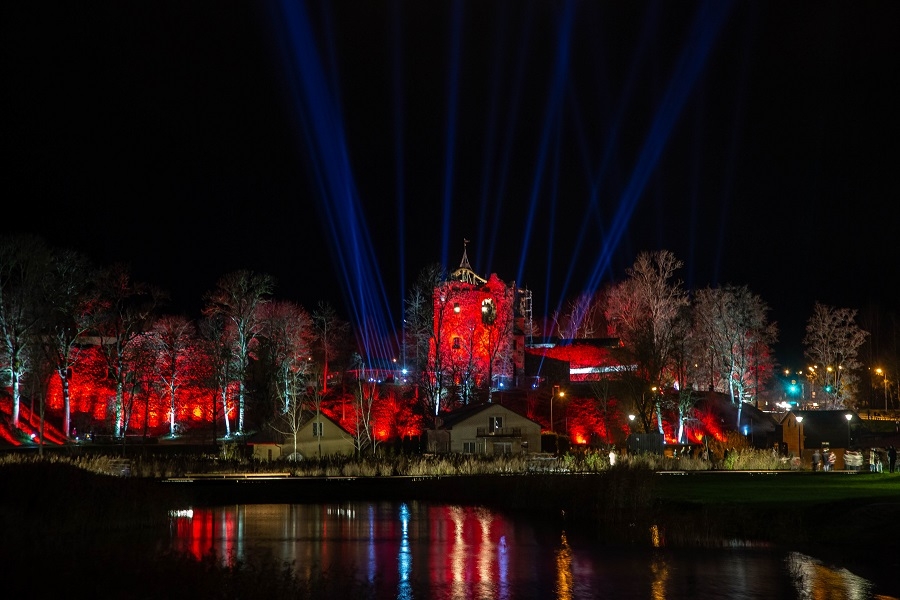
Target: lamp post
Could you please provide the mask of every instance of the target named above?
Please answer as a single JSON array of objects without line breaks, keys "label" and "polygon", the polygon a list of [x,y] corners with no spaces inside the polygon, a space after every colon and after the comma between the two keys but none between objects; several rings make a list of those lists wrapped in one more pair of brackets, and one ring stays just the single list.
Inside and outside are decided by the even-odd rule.
[{"label": "lamp post", "polygon": [[849,449],[851,446],[851,421],[853,417],[852,413],[847,413],[844,415],[847,421],[848,425],[848,441],[847,448]]},{"label": "lamp post", "polygon": [[882,368],[878,368],[874,371],[883,377],[884,393],[885,407],[885,411],[889,410],[888,409],[888,401],[887,388],[886,373]]},{"label": "lamp post", "polygon": [[797,415],[795,416],[798,426],[798,456],[801,460],[800,464],[802,468],[802,443],[801,428],[802,422],[805,417]]},{"label": "lamp post", "polygon": [[556,396],[561,398],[565,396],[565,391],[561,390],[559,385],[553,385],[553,391],[550,402],[550,429],[555,432],[553,414],[553,401]]},{"label": "lamp post", "polygon": [[559,386],[554,385],[552,391],[550,401],[550,431],[553,432],[553,400],[556,395],[558,391]]}]

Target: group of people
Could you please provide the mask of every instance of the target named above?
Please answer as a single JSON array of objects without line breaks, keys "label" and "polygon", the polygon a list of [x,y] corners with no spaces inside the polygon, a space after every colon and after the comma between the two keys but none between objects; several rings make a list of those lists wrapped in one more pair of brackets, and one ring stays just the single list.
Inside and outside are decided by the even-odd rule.
[{"label": "group of people", "polygon": [[812,461],[812,467],[813,471],[832,471],[836,461],[836,454],[827,447],[820,452],[819,448],[814,450]]},{"label": "group of people", "polygon": [[[891,445],[885,451],[878,448],[870,448],[867,453],[869,469],[872,472],[883,472],[884,467],[883,465],[885,456],[888,464],[888,471],[893,474],[896,468],[897,452],[895,447]],[[836,454],[827,447],[820,450],[815,448],[812,459],[812,469],[815,471],[833,471],[836,460]],[[850,453],[845,454],[845,464]]]},{"label": "group of people", "polygon": [[[876,448],[871,448],[869,451],[869,459],[870,471],[883,472],[883,464],[882,451]],[[897,451],[895,447],[892,445],[887,448],[885,453],[887,457],[888,469],[890,473],[894,473],[896,468]]]}]

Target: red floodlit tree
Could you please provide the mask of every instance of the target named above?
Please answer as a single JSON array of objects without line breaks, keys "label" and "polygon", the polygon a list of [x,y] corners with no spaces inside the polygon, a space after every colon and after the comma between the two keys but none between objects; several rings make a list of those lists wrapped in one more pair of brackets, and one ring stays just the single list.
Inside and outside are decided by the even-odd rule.
[{"label": "red floodlit tree", "polygon": [[191,363],[197,359],[196,351],[197,337],[194,323],[185,317],[178,315],[166,315],[155,322],[146,339],[147,346],[154,358],[153,372],[155,376],[153,383],[162,395],[168,399],[168,409],[169,435],[175,437],[179,412],[178,392],[190,382],[193,369]]},{"label": "red floodlit tree", "polygon": [[150,427],[156,428],[162,423],[162,419],[166,412],[167,394],[160,388],[158,376],[158,365],[159,355],[156,340],[152,336],[152,325],[150,330],[140,335],[129,354],[129,361],[132,365],[132,374],[129,384],[130,390],[126,396],[129,400],[130,406],[126,412],[129,416],[126,421],[136,426],[140,424],[143,437],[146,438],[150,433]]},{"label": "red floodlit tree", "polygon": [[266,303],[274,288],[274,281],[269,275],[240,270],[225,275],[218,281],[214,290],[207,294],[203,314],[208,317],[223,316],[228,326],[224,330],[233,334],[231,347],[234,354],[234,361],[237,368],[238,398],[237,432],[243,434],[246,405],[248,366],[258,343],[258,337],[262,328],[261,306]]},{"label": "red floodlit tree", "polygon": [[869,334],[858,326],[856,322],[857,310],[847,308],[836,308],[816,303],[812,315],[807,323],[804,341],[806,357],[815,364],[810,370],[811,383],[824,392],[825,408],[836,409],[856,407],[855,397],[859,380],[859,371],[861,364],[857,358],[859,349],[865,341]]},{"label": "red floodlit tree", "polygon": [[[662,433],[662,415],[661,394],[654,393],[669,388],[674,381],[672,374],[672,355],[680,329],[678,320],[683,317],[683,309],[688,303],[688,298],[680,281],[674,279],[675,272],[684,264],[669,251],[663,250],[654,252],[641,252],[632,267],[627,270],[628,279],[613,286],[608,293],[605,313],[612,335],[619,338],[622,345],[617,351],[622,365],[635,365],[637,378],[643,382],[641,394],[634,399],[638,415],[646,431],[650,431],[651,422],[655,412],[658,430]],[[655,392],[648,397],[646,390],[654,388]]]},{"label": "red floodlit tree", "polygon": [[10,378],[12,397],[12,427],[18,429],[21,397],[21,385],[34,360],[39,358],[37,339],[40,320],[39,307],[41,286],[48,271],[50,262],[50,252],[42,239],[28,235],[18,235],[0,239],[0,369]]},{"label": "red floodlit tree", "polygon": [[133,388],[140,365],[137,346],[142,335],[150,329],[156,316],[155,312],[163,299],[163,294],[155,287],[132,280],[129,270],[125,265],[117,264],[103,272],[99,280],[98,310],[94,328],[98,338],[98,346],[106,364],[108,376],[112,381],[115,388],[114,413],[114,433],[116,437],[122,436],[128,425],[128,409],[132,402],[132,397],[125,397]]},{"label": "red floodlit tree", "polygon": [[744,286],[727,286],[720,288],[709,288],[698,291],[693,304],[694,322],[694,334],[700,358],[696,364],[709,366],[710,388],[729,394],[733,405],[738,406],[737,417],[739,427],[741,416],[741,407],[745,397],[758,394],[760,386],[766,382],[772,371],[770,345],[777,340],[777,327],[768,321],[768,308],[763,301]]},{"label": "red floodlit tree", "polygon": [[511,359],[514,318],[513,304],[514,298],[514,290],[502,283],[496,275],[492,274],[488,281],[481,289],[487,296],[481,299],[481,319],[479,356],[486,369],[486,383],[488,387],[488,400],[491,401],[495,373],[502,377],[511,375]]},{"label": "red floodlit tree", "polygon": [[98,306],[97,289],[95,282],[95,271],[85,256],[70,250],[56,251],[43,288],[42,335],[42,346],[48,361],[52,364],[60,383],[63,416],[62,429],[63,435],[68,438],[71,432],[71,382],[73,370],[78,362],[81,351],[79,341],[92,327]]}]

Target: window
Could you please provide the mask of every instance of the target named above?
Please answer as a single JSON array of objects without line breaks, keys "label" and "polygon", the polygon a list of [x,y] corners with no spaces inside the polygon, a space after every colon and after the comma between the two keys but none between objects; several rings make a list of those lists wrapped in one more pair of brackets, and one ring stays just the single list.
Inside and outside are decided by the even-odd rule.
[{"label": "window", "polygon": [[476,454],[476,442],[471,441],[469,442],[463,442],[463,453],[468,454]]},{"label": "window", "polygon": [[461,347],[461,342],[459,337],[454,337],[452,343],[452,348],[455,349],[460,349]]},{"label": "window", "polygon": [[315,422],[311,425],[313,425],[313,436],[316,437],[322,437],[323,435],[323,428],[322,430],[323,423],[319,422]]},{"label": "window", "polygon": [[503,418],[498,416],[489,417],[489,421],[488,428],[490,432],[492,432],[498,429],[501,429],[503,425]]},{"label": "window", "polygon": [[508,442],[501,443],[493,443],[493,451],[494,455],[507,455],[511,454],[512,450],[512,444]]},{"label": "window", "polygon": [[492,299],[489,298],[482,301],[481,311],[482,309],[482,321],[484,325],[493,325],[497,316],[495,307]]}]

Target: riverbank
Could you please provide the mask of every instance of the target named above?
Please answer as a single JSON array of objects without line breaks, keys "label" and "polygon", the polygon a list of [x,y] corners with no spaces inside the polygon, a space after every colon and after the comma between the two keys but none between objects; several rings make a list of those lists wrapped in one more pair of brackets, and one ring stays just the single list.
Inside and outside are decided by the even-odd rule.
[{"label": "riverbank", "polygon": [[102,572],[103,568],[129,569],[148,577],[164,564],[170,571],[177,560],[168,556],[161,562],[153,558],[159,537],[167,532],[168,510],[190,506],[271,503],[327,503],[351,500],[411,500],[484,506],[516,513],[592,533],[598,544],[638,546],[705,547],[742,542],[764,543],[799,550],[835,565],[842,565],[900,595],[895,574],[900,572],[900,474],[721,473],[703,472],[676,475],[623,466],[596,473],[576,474],[554,473],[417,477],[221,477],[156,479],[102,476],[60,462],[0,466],[0,478],[8,491],[0,500],[0,527],[4,531],[3,560],[29,571],[48,559],[67,560],[74,576]]}]

